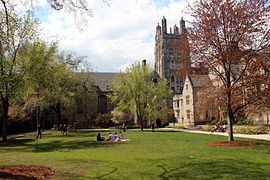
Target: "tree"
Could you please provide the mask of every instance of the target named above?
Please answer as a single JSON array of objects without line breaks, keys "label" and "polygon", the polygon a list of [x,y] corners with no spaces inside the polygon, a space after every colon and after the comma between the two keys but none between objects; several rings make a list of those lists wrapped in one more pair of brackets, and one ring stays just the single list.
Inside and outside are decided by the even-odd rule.
[{"label": "tree", "polygon": [[74,89],[73,106],[72,104],[73,109],[70,111],[73,111],[73,115],[75,113],[79,113],[82,115],[79,123],[85,123],[87,122],[89,126],[89,120],[93,120],[91,119],[93,118],[88,115],[91,114],[91,108],[89,108],[89,104],[96,100],[97,99],[96,88],[93,83],[92,76],[91,74],[92,70],[91,65],[86,61],[84,61],[76,71],[76,73],[74,73],[76,81],[76,83]]},{"label": "tree", "polygon": [[11,99],[20,93],[20,88],[23,82],[22,80],[25,74],[23,70],[20,65],[24,63],[23,60],[18,57],[18,53],[20,49],[34,37],[37,33],[36,29],[37,21],[28,14],[23,16],[19,16],[13,9],[6,9],[0,11],[1,16],[0,17],[0,89],[1,103],[3,115],[2,114],[3,128],[3,141],[6,141],[7,131],[7,125],[9,105]]},{"label": "tree", "polygon": [[[59,11],[63,11],[73,15],[73,16],[78,27],[79,28],[81,28],[80,25],[84,25],[87,21],[86,17],[92,17],[93,15],[93,10],[88,6],[90,6],[87,0],[47,0],[47,4],[54,10]],[[40,2],[35,0],[19,0],[21,1],[13,0],[1,0],[1,2],[4,8],[8,6],[14,6],[19,4],[24,6],[26,9],[26,11],[33,12],[35,11],[36,7],[40,6]],[[109,6],[111,0],[101,0],[103,3]]]},{"label": "tree", "polygon": [[62,111],[63,107],[68,107],[73,100],[75,92],[76,86],[80,80],[76,79],[76,75],[75,71],[81,62],[84,57],[78,57],[73,53],[69,52],[65,52],[59,53],[57,49],[57,43],[48,43],[42,40],[37,39],[34,43],[29,44],[28,46],[23,49],[24,58],[26,58],[26,62],[24,67],[26,72],[27,72],[25,77],[26,85],[28,89],[29,98],[36,99],[36,101],[31,102],[35,102],[36,106],[35,110],[37,114],[37,125],[40,126],[40,111],[52,108],[56,115],[56,121],[58,125],[63,123],[62,120]]},{"label": "tree", "polygon": [[[191,27],[188,29],[187,34],[189,41],[191,56],[195,63],[204,63],[209,69],[213,82],[219,90],[224,98],[225,112],[227,113],[229,129],[229,140],[233,142],[233,123],[236,115],[240,110],[249,105],[261,101],[263,96],[269,90],[269,73],[263,73],[262,69],[269,69],[269,60],[262,54],[269,54],[270,33],[269,24],[270,9],[268,0],[243,0],[239,1],[235,0],[197,0],[190,6],[191,14],[193,19],[190,23]],[[178,48],[182,47],[179,44]]]},{"label": "tree", "polygon": [[121,111],[128,111],[132,113],[137,118],[137,122],[143,130],[143,126],[148,120],[152,120],[164,116],[169,111],[167,107],[163,106],[166,97],[168,97],[171,95],[171,91],[167,87],[167,83],[166,79],[162,77],[158,80],[154,79],[154,69],[150,68],[148,64],[135,63],[131,67],[126,69],[125,73],[120,73],[113,82],[111,89],[113,93],[111,94],[112,102],[117,104],[116,106],[116,110]]}]

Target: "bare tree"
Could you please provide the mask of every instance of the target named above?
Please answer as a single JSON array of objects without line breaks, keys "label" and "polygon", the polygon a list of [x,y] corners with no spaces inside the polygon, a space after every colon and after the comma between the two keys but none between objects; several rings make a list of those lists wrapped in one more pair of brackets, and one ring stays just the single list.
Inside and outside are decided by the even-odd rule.
[{"label": "bare tree", "polygon": [[[54,10],[59,11],[63,11],[73,16],[75,20],[75,22],[77,26],[80,30],[83,30],[83,26],[87,24],[87,18],[93,16],[93,10],[87,0],[47,0],[47,4]],[[25,7],[27,11],[35,12],[36,8],[41,4],[38,0],[22,0],[18,1],[14,0],[1,0],[3,7],[5,4],[9,4],[14,6],[19,4],[24,6]],[[104,4],[108,6],[110,5],[111,0],[97,0]]]}]

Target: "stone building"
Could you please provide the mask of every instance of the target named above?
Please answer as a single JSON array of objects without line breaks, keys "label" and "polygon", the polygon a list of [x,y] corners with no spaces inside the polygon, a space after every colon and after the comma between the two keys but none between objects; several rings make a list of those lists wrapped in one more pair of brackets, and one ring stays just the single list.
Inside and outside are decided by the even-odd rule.
[{"label": "stone building", "polygon": [[156,28],[155,43],[155,51],[154,55],[155,59],[155,69],[158,75],[164,77],[168,80],[170,89],[175,93],[173,94],[178,94],[182,92],[183,88],[183,80],[184,79],[179,76],[175,75],[176,71],[180,69],[181,67],[181,61],[183,57],[181,54],[177,53],[175,47],[173,47],[173,43],[181,43],[180,40],[182,41],[186,41],[187,44],[187,42],[185,23],[183,17],[180,21],[180,28],[178,28],[176,24],[174,25],[173,29],[173,31],[171,27],[169,32],[167,32],[167,22],[165,18],[164,16],[161,22],[161,27],[159,24]]},{"label": "stone building", "polygon": [[[177,43],[181,39],[187,41],[187,39],[185,36],[185,22],[182,17],[179,23],[181,24],[179,29],[176,24],[168,33],[167,30],[167,23],[165,17],[163,17],[161,24],[156,27],[155,48],[155,67],[156,73],[154,79],[158,79],[160,76],[164,77],[168,80],[170,89],[173,90],[174,94],[178,94],[182,92],[183,88],[183,81],[180,77],[175,75],[175,72],[179,69],[180,65],[179,61],[181,61],[181,54],[173,52],[176,50],[172,47],[172,43]],[[96,118],[98,114],[105,114],[111,112],[113,109],[113,105],[107,95],[111,93],[108,88],[111,84],[113,80],[117,73],[92,73],[91,75],[97,96],[95,97],[88,98],[89,103],[85,106],[88,106],[85,108],[87,112],[81,113],[82,119],[87,119],[91,121]],[[168,98],[167,103],[172,108],[172,98]],[[158,122],[160,127],[164,122]]]},{"label": "stone building", "polygon": [[191,76],[187,76],[184,82],[184,87],[182,93],[183,94],[178,94],[173,97],[173,105],[174,113],[176,120],[175,124],[173,125],[193,126],[197,124],[201,124],[208,120],[204,117],[201,117],[200,114],[195,106],[198,100],[198,94],[203,87],[209,83],[210,79],[208,75],[189,75]]},{"label": "stone building", "polygon": [[86,82],[87,89],[89,89],[92,91],[89,93],[85,93],[78,99],[77,106],[77,110],[76,114],[74,114],[72,118],[69,117],[68,119],[74,119],[79,126],[85,126],[83,127],[91,126],[99,114],[106,114],[111,112],[114,108],[113,104],[112,104],[110,99],[108,96],[112,92],[108,89],[111,85],[113,80],[118,73],[104,73],[98,72],[96,73],[90,73],[89,78],[90,76],[90,82],[88,79]]}]

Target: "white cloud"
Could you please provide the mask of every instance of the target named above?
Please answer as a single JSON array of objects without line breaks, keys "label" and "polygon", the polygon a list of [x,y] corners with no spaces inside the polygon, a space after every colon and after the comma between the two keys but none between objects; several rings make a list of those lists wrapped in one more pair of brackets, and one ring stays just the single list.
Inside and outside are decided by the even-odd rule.
[{"label": "white cloud", "polygon": [[179,21],[183,15],[185,17],[182,11],[186,8],[187,4],[185,1],[176,2],[175,0],[166,1],[158,0],[130,0],[126,1],[120,0],[111,0],[111,7],[107,7],[97,0],[92,0],[88,2],[94,10],[94,16],[88,19],[88,26],[84,28],[84,32],[79,32],[79,31],[75,24],[74,19],[71,15],[61,12],[54,11],[49,15],[47,20],[41,24],[44,33],[48,36],[53,37],[57,36],[60,42],[60,48],[63,50],[73,50],[79,55],[88,56],[88,60],[97,71],[116,72],[133,63],[145,59],[153,65],[154,65],[154,46],[155,28],[165,14],[167,19],[168,29],[175,24],[179,25]]}]

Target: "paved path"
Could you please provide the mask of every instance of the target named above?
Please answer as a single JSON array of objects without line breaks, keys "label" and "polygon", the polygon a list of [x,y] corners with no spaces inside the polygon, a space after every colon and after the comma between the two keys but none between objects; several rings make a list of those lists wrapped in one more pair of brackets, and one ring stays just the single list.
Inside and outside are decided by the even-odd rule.
[{"label": "paved path", "polygon": [[[217,135],[228,136],[228,134],[226,131],[225,133],[219,132],[214,132],[204,131],[194,130],[184,129],[168,128],[164,128],[162,129],[170,130],[186,132],[195,133],[208,134]],[[240,134],[234,134],[234,137],[248,138],[253,139],[263,140],[270,141],[270,134],[264,134],[256,135]]]},{"label": "paved path", "polygon": [[[228,133],[214,132],[205,131],[193,130],[185,129],[167,128],[163,128],[159,130],[169,130],[185,132],[195,133],[208,134],[217,135],[228,136]],[[234,137],[248,138],[252,139],[256,139],[261,140],[270,141],[270,135],[268,134],[253,135],[241,134],[234,134]],[[7,136],[7,139],[18,138],[16,137],[21,137],[28,134],[36,133],[36,131],[32,132],[30,132],[18,134],[10,135]],[[109,130],[107,129],[98,129],[101,130]],[[0,137],[0,141],[2,141],[2,137]],[[46,131],[45,129],[43,132]]]},{"label": "paved path", "polygon": [[[7,139],[11,139],[24,136],[25,135],[29,134],[36,133],[36,131],[32,132],[29,132],[17,134],[9,135],[8,134]],[[0,137],[0,141],[4,140],[3,139],[3,137]]]}]

